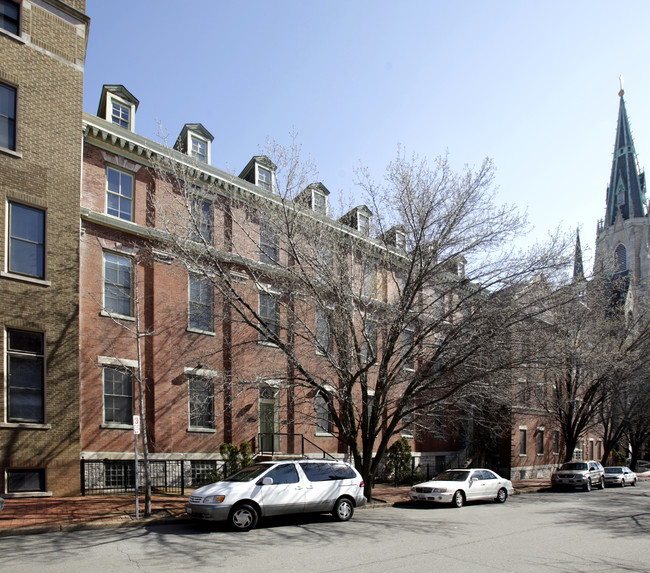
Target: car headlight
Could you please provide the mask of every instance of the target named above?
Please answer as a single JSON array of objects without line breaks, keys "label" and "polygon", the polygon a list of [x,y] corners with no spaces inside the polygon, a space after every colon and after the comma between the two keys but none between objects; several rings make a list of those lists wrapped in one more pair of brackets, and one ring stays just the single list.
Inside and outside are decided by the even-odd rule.
[{"label": "car headlight", "polygon": [[225,497],[224,495],[214,495],[212,496],[208,496],[204,498],[203,502],[206,503],[220,503],[224,501]]},{"label": "car headlight", "polygon": [[433,488],[432,491],[432,493],[443,493],[447,492],[447,488]]}]

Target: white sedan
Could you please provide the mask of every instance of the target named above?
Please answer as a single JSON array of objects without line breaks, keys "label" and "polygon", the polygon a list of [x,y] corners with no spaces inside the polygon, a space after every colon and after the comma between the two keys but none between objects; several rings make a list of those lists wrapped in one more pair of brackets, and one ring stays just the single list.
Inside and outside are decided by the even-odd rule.
[{"label": "white sedan", "polygon": [[635,472],[624,466],[616,466],[612,467],[608,467],[604,468],[605,473],[604,476],[605,484],[609,486],[612,485],[619,485],[622,487],[629,485],[635,486],[637,482],[637,477]]},{"label": "white sedan", "polygon": [[414,501],[428,501],[446,503],[451,503],[460,508],[466,501],[481,500],[493,500],[500,503],[504,503],[509,495],[514,493],[512,482],[487,469],[451,469],[440,474],[432,480],[415,485],[410,492],[410,499]]}]

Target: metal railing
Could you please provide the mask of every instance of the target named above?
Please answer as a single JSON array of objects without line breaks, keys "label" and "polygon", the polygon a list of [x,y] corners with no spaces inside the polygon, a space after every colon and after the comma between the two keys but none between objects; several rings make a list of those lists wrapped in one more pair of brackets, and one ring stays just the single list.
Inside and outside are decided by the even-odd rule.
[{"label": "metal railing", "polygon": [[[253,445],[253,449],[260,455],[268,455],[272,456],[283,455],[292,455],[304,457],[306,450],[306,444],[320,456],[321,454],[323,458],[336,459],[335,457],[307,438],[303,434],[289,433],[259,433],[257,437],[257,442]],[[311,449],[308,446],[307,450]]]}]

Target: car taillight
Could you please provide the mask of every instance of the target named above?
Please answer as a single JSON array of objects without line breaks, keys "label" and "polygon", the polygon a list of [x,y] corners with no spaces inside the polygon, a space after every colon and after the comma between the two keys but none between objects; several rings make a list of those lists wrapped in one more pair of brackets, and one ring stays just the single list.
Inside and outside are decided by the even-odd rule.
[{"label": "car taillight", "polygon": [[364,481],[361,481],[359,485],[360,488],[363,488],[364,486]]}]

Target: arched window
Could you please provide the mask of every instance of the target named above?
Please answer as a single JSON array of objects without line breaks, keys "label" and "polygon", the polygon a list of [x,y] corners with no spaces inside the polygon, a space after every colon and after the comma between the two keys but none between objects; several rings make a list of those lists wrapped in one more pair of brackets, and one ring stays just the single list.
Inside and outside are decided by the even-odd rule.
[{"label": "arched window", "polygon": [[628,270],[627,261],[627,255],[626,248],[623,244],[619,244],[615,250],[614,256],[615,272],[622,272]]}]

